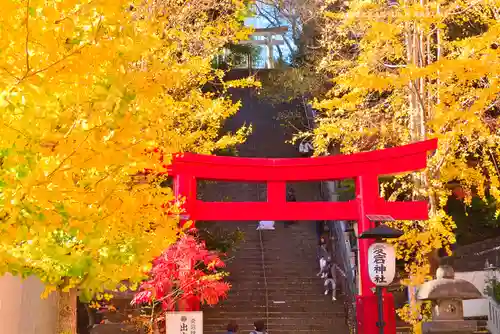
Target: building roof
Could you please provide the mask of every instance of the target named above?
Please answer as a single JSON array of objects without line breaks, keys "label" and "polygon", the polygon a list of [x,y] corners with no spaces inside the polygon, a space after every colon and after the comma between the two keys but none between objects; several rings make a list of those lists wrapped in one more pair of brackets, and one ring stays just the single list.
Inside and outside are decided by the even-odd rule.
[{"label": "building roof", "polygon": [[452,266],[456,272],[461,272],[484,271],[487,262],[491,266],[500,268],[500,237],[496,237],[464,246],[458,246],[454,251],[452,256],[441,258],[441,264],[448,264]]}]

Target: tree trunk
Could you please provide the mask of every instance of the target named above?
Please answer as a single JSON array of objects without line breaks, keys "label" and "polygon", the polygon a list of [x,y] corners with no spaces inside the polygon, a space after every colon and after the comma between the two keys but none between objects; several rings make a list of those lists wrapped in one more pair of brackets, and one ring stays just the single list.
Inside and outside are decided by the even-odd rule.
[{"label": "tree trunk", "polygon": [[161,334],[161,331],[157,322],[156,321],[153,325],[153,330],[152,334]]},{"label": "tree trunk", "polygon": [[[409,118],[410,138],[412,142],[425,140],[427,136],[426,124],[427,118],[430,114],[431,105],[429,88],[428,84],[424,78],[420,78],[409,82],[408,90],[409,92],[408,99],[410,113]],[[424,67],[430,64],[432,60],[430,43],[430,39],[425,43],[423,31],[416,23],[406,23],[406,39],[407,63],[417,67]],[[412,200],[422,200],[422,195],[421,190],[429,187],[429,182],[428,175],[413,174],[413,179],[414,191],[413,189]],[[413,313],[417,310],[418,304],[415,286],[410,285],[408,288],[409,305]],[[438,265],[437,254],[437,250],[433,250],[427,257],[430,265],[430,274],[433,276]],[[436,203],[431,193],[430,204],[430,216],[434,215],[437,210]],[[418,1],[424,7],[426,3],[425,0],[407,1],[408,6]],[[414,332],[421,333],[421,326],[414,326]]]},{"label": "tree trunk", "polygon": [[57,330],[57,334],[77,334],[77,291],[74,287],[67,292],[58,291],[58,309]]}]

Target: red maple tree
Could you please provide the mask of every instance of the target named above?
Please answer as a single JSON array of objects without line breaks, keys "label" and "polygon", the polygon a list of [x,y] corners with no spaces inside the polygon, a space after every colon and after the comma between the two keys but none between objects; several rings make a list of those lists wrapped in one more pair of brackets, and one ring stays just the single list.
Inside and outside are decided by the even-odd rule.
[{"label": "red maple tree", "polygon": [[[231,285],[223,280],[227,273],[222,270],[226,265],[220,258],[225,255],[217,251],[208,250],[204,242],[197,235],[197,230],[192,226],[180,224],[184,232],[176,242],[168,248],[157,258],[152,262],[152,268],[148,274],[149,278],[140,284],[139,291],[134,297],[131,304],[140,306],[146,314],[135,320],[150,329],[164,327],[160,325],[164,320],[164,316],[166,312],[182,309],[182,305],[214,305],[227,295]],[[165,171],[158,172],[148,168],[138,174],[138,178],[150,176],[154,178],[163,179],[168,175],[168,166],[164,160],[164,153],[161,149],[155,148],[145,153],[158,155],[160,165]],[[166,215],[179,215],[182,211],[182,203],[176,199],[162,205],[162,209]]]},{"label": "red maple tree", "polygon": [[152,304],[161,305],[162,312],[173,311],[181,300],[188,300],[192,303],[193,299],[201,304],[216,305],[220,299],[225,297],[231,285],[223,280],[227,273],[219,270],[225,266],[218,253],[207,249],[204,242],[196,239],[193,235],[185,234],[174,244],[167,249],[153,262],[153,266],[149,274],[149,278],[140,285],[139,291],[132,300],[132,304],[137,305]]}]

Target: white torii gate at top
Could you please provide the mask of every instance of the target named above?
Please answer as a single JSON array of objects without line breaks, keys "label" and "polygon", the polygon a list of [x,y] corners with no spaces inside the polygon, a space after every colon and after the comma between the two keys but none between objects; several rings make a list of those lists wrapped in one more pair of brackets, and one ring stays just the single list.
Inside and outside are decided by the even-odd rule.
[{"label": "white torii gate at top", "polygon": [[274,68],[274,46],[284,45],[284,41],[274,39],[274,36],[279,35],[284,35],[288,31],[288,27],[285,26],[266,28],[256,28],[251,35],[252,37],[257,36],[262,36],[266,38],[263,40],[254,40],[256,39],[240,41],[239,44],[262,45],[267,46],[268,54],[266,65],[268,69]]}]

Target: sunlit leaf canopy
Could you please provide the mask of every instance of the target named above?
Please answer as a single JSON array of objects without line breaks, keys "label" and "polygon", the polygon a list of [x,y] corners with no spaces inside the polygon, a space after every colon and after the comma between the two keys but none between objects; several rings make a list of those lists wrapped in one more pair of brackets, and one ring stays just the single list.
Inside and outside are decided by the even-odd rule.
[{"label": "sunlit leaf canopy", "polygon": [[[127,279],[133,282],[143,278],[145,266],[176,240],[177,220],[164,214],[161,205],[172,199],[172,189],[159,187],[153,173],[140,183],[132,177],[146,168],[163,173],[171,153],[182,151],[206,153],[242,142],[246,129],[231,135],[219,135],[222,121],[236,112],[239,106],[221,94],[205,93],[201,88],[212,81],[220,82],[223,73],[211,70],[210,60],[224,44],[246,38],[248,31],[241,26],[245,5],[242,1],[193,0],[135,1],[109,0],[5,0],[0,16],[0,271],[23,275],[36,274],[51,288],[77,287],[88,292],[117,287],[117,283]],[[154,147],[160,147],[167,157],[160,163]]]},{"label": "sunlit leaf canopy", "polygon": [[407,232],[398,242],[398,256],[406,261],[409,284],[418,285],[430,274],[428,256],[435,249],[448,247],[456,241],[453,232],[455,224],[446,211],[446,205],[452,192],[451,184],[460,186],[464,192],[466,205],[474,195],[484,200],[495,200],[500,209],[499,170],[500,147],[499,108],[500,52],[498,48],[500,25],[499,15],[500,1],[479,0],[475,1],[377,1],[353,0],[345,2],[331,2],[325,12],[326,24],[323,34],[323,46],[327,51],[319,66],[319,70],[329,74],[333,86],[326,98],[316,103],[316,107],[321,110],[318,129],[308,134],[314,136],[317,153],[327,152],[334,143],[344,153],[349,153],[395,146],[429,138],[439,138],[439,148],[430,158],[427,170],[420,175],[402,176],[383,183],[383,195],[392,200],[427,198],[430,202],[430,220],[425,222],[396,222],[397,226]]}]

